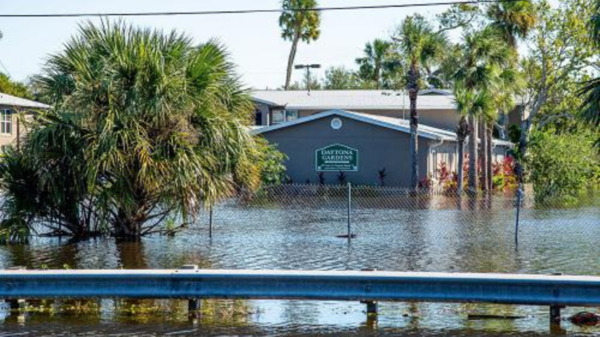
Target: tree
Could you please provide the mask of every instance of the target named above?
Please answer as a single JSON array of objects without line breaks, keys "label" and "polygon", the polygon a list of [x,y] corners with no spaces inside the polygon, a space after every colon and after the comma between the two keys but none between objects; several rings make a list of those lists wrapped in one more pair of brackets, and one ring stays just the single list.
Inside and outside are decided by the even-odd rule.
[{"label": "tree", "polygon": [[[580,114],[586,122],[597,128],[600,124],[600,77],[597,77],[584,83],[583,87],[579,90],[579,95],[586,96],[581,106],[581,112]],[[600,0],[594,0],[594,8],[588,23],[590,33],[590,37],[595,47],[596,51],[600,51]],[[600,135],[596,141],[596,145],[600,148]]]},{"label": "tree", "polygon": [[529,56],[522,61],[521,65],[525,79],[526,86],[522,96],[521,133],[517,151],[517,164],[516,169],[519,181],[523,183],[523,163],[527,155],[528,139],[536,119],[546,106],[550,98],[562,95],[561,88],[565,82],[577,77],[581,72],[592,64],[592,60],[595,53],[586,28],[586,18],[590,18],[593,7],[590,0],[566,0],[560,2],[559,8],[552,8],[548,3],[543,2],[539,5],[538,22],[529,39]]},{"label": "tree", "polygon": [[490,4],[487,9],[487,16],[491,21],[490,25],[494,28],[499,31],[501,35],[511,48],[516,51],[517,43],[517,38],[526,38],[535,26],[537,19],[537,10],[535,5],[532,0],[514,1],[504,0]]},{"label": "tree", "polygon": [[418,93],[422,85],[423,78],[422,73],[423,70],[428,71],[433,64],[439,60],[447,45],[447,40],[446,36],[443,32],[435,33],[430,23],[425,20],[422,16],[416,14],[406,18],[400,26],[394,40],[397,44],[398,53],[403,56],[406,61],[407,81],[406,87],[408,91],[410,103],[410,124],[411,134],[410,138],[411,168],[411,187],[418,188],[419,175],[418,160],[418,122],[417,101]]},{"label": "tree", "polygon": [[531,153],[527,160],[527,166],[531,173],[530,179],[533,184],[536,200],[541,202],[551,199],[557,199],[563,201],[574,201],[587,187],[598,187],[600,183],[600,157],[593,147],[595,136],[590,130],[581,129],[577,132],[557,134],[553,132],[541,132],[534,129],[531,140]]},{"label": "tree", "polygon": [[325,72],[325,77],[323,83],[323,88],[327,90],[341,90],[362,89],[363,87],[360,82],[357,75],[353,72],[342,66],[340,67],[332,67],[328,68]]},{"label": "tree", "polygon": [[386,59],[390,51],[392,44],[388,42],[380,39],[376,39],[366,44],[364,50],[364,56],[356,59],[356,63],[359,65],[359,69],[358,73],[360,78],[366,81],[372,81],[375,85],[375,89],[380,90],[383,86],[383,72],[385,68]]},{"label": "tree", "polygon": [[320,13],[311,9],[315,9],[318,5],[316,0],[283,0],[282,5],[283,11],[279,19],[279,24],[282,29],[282,39],[291,41],[292,44],[288,60],[285,85],[284,86],[285,90],[288,90],[291,80],[292,70],[297,50],[298,44],[301,41],[308,43],[318,39],[320,35]]},{"label": "tree", "polygon": [[458,185],[457,188],[458,195],[462,195],[463,190],[464,178],[464,169],[463,171],[464,163],[464,143],[469,135],[470,133],[469,126],[465,115],[467,111],[465,110],[472,110],[471,108],[467,109],[462,105],[466,100],[462,101],[461,102],[457,96],[457,110],[461,111],[462,116],[457,126],[456,131],[457,138],[458,144],[458,153],[457,182]]},{"label": "tree", "polygon": [[184,225],[204,207],[244,189],[254,190],[259,186],[263,156],[262,146],[248,132],[253,110],[252,102],[241,85],[223,47],[215,42],[193,45],[190,38],[180,34],[140,29],[123,24],[102,22],[99,26],[87,23],[80,27],[79,34],[67,43],[64,51],[50,57],[37,81],[45,96],[52,98],[53,109],[40,115],[25,139],[22,151],[10,151],[0,173],[0,182],[5,191],[2,227],[9,228],[20,221],[22,228],[30,228],[34,223],[44,225],[50,230],[80,238],[89,237],[99,231],[120,237],[133,239],[155,231],[168,216],[181,219]]},{"label": "tree", "polygon": [[[478,160],[477,146],[479,139],[479,130],[478,123],[480,119],[489,121],[495,119],[496,111],[491,93],[500,89],[502,69],[510,64],[510,52],[495,30],[489,26],[481,30],[468,33],[463,37],[464,43],[462,50],[462,55],[455,74],[455,92],[466,91],[461,94],[464,100],[461,104],[467,109],[473,109],[467,112],[471,133],[469,143],[469,169],[468,186],[471,193],[477,192],[478,186],[477,170]],[[484,171],[486,166],[481,166]],[[482,148],[485,148],[482,140]]]},{"label": "tree", "polygon": [[3,93],[22,98],[33,99],[33,95],[31,93],[28,89],[27,86],[22,83],[11,80],[6,74],[0,73],[0,92]]}]

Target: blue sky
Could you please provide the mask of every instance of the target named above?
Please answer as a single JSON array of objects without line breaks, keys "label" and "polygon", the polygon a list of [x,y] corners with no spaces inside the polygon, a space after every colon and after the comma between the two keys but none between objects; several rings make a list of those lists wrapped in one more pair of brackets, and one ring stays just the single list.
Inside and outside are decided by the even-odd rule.
[{"label": "blue sky", "polygon": [[[125,19],[132,24],[168,30],[175,29],[188,34],[198,43],[215,37],[226,45],[234,62],[238,65],[238,71],[247,85],[259,89],[281,87],[285,78],[285,70],[290,44],[280,38],[280,30],[278,24],[278,14],[268,14],[205,16],[137,17]],[[387,38],[404,17],[416,12],[431,18],[445,10],[447,6],[414,8],[337,12],[325,12],[322,17],[322,34],[319,40],[308,45],[301,45],[296,58],[296,63],[320,63],[324,68],[342,65],[354,68],[354,59],[361,54],[365,43],[375,38]],[[77,32],[77,24],[86,19],[76,18],[3,18],[0,22],[0,28],[5,36],[0,41],[0,60],[14,79],[21,80],[40,72],[47,55],[61,50],[64,43]],[[89,12],[101,13],[110,12],[189,11],[244,9],[267,9],[280,7],[280,0],[115,0],[93,1],[58,0],[3,0],[0,13],[54,13]],[[434,1],[402,0],[319,0],[320,6],[344,6],[430,2]],[[295,73],[294,78],[301,79],[302,73]],[[322,75],[325,69],[320,69],[317,75]]]}]

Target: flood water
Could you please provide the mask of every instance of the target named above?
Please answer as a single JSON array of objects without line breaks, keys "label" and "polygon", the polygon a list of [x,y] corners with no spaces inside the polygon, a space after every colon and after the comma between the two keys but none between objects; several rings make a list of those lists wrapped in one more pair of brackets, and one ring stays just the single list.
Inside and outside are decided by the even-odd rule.
[{"label": "flood water", "polygon": [[[347,233],[347,209],[338,206],[345,201],[336,200],[313,208],[295,199],[284,203],[245,207],[229,204],[214,209],[211,239],[205,214],[192,226],[174,237],[154,236],[137,243],[116,243],[114,239],[101,239],[73,244],[54,238],[36,238],[29,245],[0,247],[0,267],[23,266],[42,269],[162,268],[177,268],[185,264],[196,264],[203,268],[255,269],[358,270],[368,268],[397,271],[486,272],[510,273],[600,275],[600,198],[596,198],[580,207],[562,208],[527,206],[521,210],[518,244],[515,243],[515,219],[514,200],[496,198],[490,203],[466,207],[444,197],[437,197],[405,207],[387,203],[387,199],[354,199],[351,214],[351,231],[358,236],[350,241],[335,236]],[[43,303],[39,305],[54,306],[54,312],[30,312],[17,316],[0,310],[0,336],[87,336],[94,335],[163,336],[247,335],[482,336],[567,334],[572,335],[600,335],[600,327],[578,327],[564,321],[561,330],[549,330],[548,307],[423,303],[380,303],[378,320],[367,319],[364,304],[351,302],[279,301],[209,301],[204,304],[208,311],[196,321],[187,320],[184,301],[140,301],[104,299],[82,303]],[[469,319],[468,314],[512,315],[522,317],[515,319]],[[596,308],[566,308],[563,313],[569,315],[581,310],[600,311]],[[77,305],[90,309],[72,310]]]}]

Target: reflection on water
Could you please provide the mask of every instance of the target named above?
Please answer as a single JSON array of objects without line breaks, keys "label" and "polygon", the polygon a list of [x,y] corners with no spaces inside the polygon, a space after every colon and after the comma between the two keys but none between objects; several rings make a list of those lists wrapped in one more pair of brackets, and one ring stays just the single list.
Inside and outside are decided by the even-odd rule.
[{"label": "reflection on water", "polygon": [[[598,203],[575,209],[537,209],[529,206],[522,210],[518,248],[514,241],[514,201],[501,198],[459,204],[451,198],[420,199],[409,207],[395,207],[387,198],[363,200],[357,197],[352,214],[352,232],[359,236],[350,242],[335,237],[346,232],[345,210],[334,207],[302,207],[292,204],[281,207],[239,207],[228,205],[215,209],[212,240],[208,236],[207,218],[201,218],[196,225],[174,237],[154,236],[139,242],[116,242],[111,239],[99,239],[69,245],[57,239],[37,238],[30,245],[0,247],[0,267],[23,266],[30,268],[176,268],[186,264],[197,264],[202,268],[347,270],[374,268],[380,270],[413,271],[553,273],[600,275],[600,210]],[[93,312],[68,312],[60,302],[52,313],[29,312],[23,316],[0,314],[0,336],[26,333],[30,336],[45,335],[61,336],[99,334],[140,335],[275,335],[280,334],[385,335],[523,335],[548,333],[548,311],[542,307],[425,303],[380,303],[378,320],[367,320],[364,304],[349,302],[265,301],[204,302],[204,314],[198,321],[189,322],[185,314],[186,301],[143,301],[103,299],[94,301],[99,309]],[[517,315],[526,318],[509,320],[503,319],[468,320],[467,314]],[[580,328],[564,323],[564,328],[571,334],[598,334],[599,328]],[[567,308],[565,314],[575,313],[577,308]]]}]

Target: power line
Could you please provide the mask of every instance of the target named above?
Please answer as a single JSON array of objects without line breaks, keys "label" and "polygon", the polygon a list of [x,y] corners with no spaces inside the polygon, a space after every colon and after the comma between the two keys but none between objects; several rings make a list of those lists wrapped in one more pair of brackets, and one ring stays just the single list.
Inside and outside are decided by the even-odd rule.
[{"label": "power line", "polygon": [[[187,11],[155,12],[105,13],[59,13],[37,14],[0,14],[0,18],[59,18],[82,17],[107,17],[118,16],[122,17],[137,16],[165,16],[188,15],[218,15],[241,14],[278,13],[284,12],[284,9],[247,9],[245,10],[224,10],[202,11]],[[301,8],[291,9],[291,11],[305,12],[314,11],[318,12],[333,11],[368,10],[401,8],[418,7],[446,6],[460,4],[475,4],[488,3],[511,2],[522,1],[520,0],[467,0],[465,1],[448,1],[429,3],[413,3],[389,5],[371,5],[357,6],[335,7],[320,7],[307,9]]]}]

